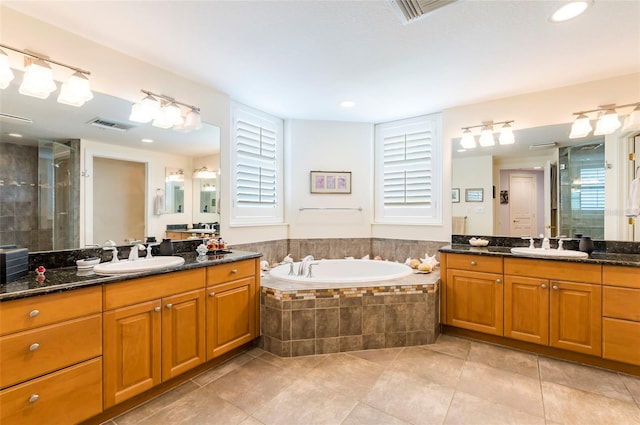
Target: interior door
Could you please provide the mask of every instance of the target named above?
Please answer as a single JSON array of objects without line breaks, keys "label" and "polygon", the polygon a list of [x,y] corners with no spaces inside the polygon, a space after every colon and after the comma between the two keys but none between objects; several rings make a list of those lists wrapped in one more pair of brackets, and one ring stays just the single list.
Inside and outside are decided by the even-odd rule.
[{"label": "interior door", "polygon": [[510,194],[509,205],[510,236],[514,237],[521,236],[536,236],[538,232],[536,220],[537,202],[537,189],[536,178],[534,174],[518,174],[512,173],[509,178],[509,190]]}]

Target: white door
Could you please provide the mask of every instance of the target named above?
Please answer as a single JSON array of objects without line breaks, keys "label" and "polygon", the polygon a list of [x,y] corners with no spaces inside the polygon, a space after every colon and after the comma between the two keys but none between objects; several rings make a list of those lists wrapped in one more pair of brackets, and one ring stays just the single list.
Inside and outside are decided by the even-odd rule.
[{"label": "white door", "polygon": [[510,194],[509,199],[510,236],[514,237],[521,236],[532,236],[536,237],[538,233],[536,212],[537,210],[537,191],[536,176],[533,174],[515,174],[511,173],[509,179],[509,190]]},{"label": "white door", "polygon": [[[635,153],[635,160],[633,163],[633,174],[632,178],[634,179],[640,177],[640,162],[639,158],[640,154],[640,135],[634,138],[634,144],[633,148]],[[640,241],[640,217],[636,217],[634,222],[633,229],[633,234],[632,241]]]}]

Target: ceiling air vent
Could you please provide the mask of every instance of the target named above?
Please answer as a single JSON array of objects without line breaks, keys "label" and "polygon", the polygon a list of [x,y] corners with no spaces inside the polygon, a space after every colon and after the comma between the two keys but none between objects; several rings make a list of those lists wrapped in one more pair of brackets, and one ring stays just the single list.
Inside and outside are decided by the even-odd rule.
[{"label": "ceiling air vent", "polygon": [[5,113],[0,113],[0,122],[7,122],[25,124],[32,124],[33,120],[29,118],[19,116]]},{"label": "ceiling air vent", "polygon": [[87,122],[87,124],[104,129],[107,129],[119,131],[126,131],[137,126],[109,120],[97,117]]},{"label": "ceiling air vent", "polygon": [[435,10],[457,1],[458,0],[390,0],[391,5],[403,24],[407,24],[412,22]]}]

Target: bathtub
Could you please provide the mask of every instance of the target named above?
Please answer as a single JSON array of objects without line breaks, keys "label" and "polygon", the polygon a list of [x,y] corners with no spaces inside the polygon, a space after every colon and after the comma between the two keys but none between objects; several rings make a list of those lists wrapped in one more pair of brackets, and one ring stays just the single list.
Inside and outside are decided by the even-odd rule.
[{"label": "bathtub", "polygon": [[[412,269],[404,264],[386,261],[368,260],[325,259],[312,262],[312,278],[307,277],[305,268],[305,276],[289,275],[291,268],[290,264],[283,264],[270,270],[269,274],[271,278],[295,284],[299,287],[329,287],[333,288],[348,287],[364,283],[388,281],[402,278],[413,273]],[[294,273],[297,273],[300,263],[296,261],[293,265]]]}]

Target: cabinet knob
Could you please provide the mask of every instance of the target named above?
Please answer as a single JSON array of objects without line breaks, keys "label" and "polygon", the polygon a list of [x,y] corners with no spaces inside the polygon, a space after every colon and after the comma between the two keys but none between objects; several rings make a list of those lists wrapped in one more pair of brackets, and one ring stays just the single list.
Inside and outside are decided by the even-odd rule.
[{"label": "cabinet knob", "polygon": [[501,279],[496,279],[496,283],[499,284],[503,283],[502,282]]},{"label": "cabinet knob", "polygon": [[214,292],[210,292],[212,293],[209,293],[210,298],[211,297],[215,297],[216,293]]},{"label": "cabinet knob", "polygon": [[548,285],[547,287],[547,284],[542,284],[541,287],[543,289],[547,289]]},{"label": "cabinet knob", "polygon": [[40,311],[36,309],[35,309],[33,310],[29,313],[29,315],[32,319],[33,318],[37,317],[40,313]]},{"label": "cabinet knob", "polygon": [[172,304],[170,303],[166,305],[167,310],[168,309],[171,309],[172,308]]},{"label": "cabinet knob", "polygon": [[160,312],[161,310],[162,309],[158,306],[159,307],[155,307],[154,310],[156,312]]},{"label": "cabinet knob", "polygon": [[552,288],[554,290],[559,290],[559,287],[557,285],[553,285]]},{"label": "cabinet knob", "polygon": [[38,343],[34,343],[30,345],[29,349],[32,353],[40,348],[40,344]]},{"label": "cabinet knob", "polygon": [[237,269],[233,269],[229,272],[232,274],[237,274],[238,270],[237,272]]},{"label": "cabinet knob", "polygon": [[470,262],[471,266],[475,266],[477,263],[474,261],[472,261]]},{"label": "cabinet knob", "polygon": [[37,394],[33,394],[28,398],[29,403],[34,403],[38,401],[39,399],[39,395]]}]

